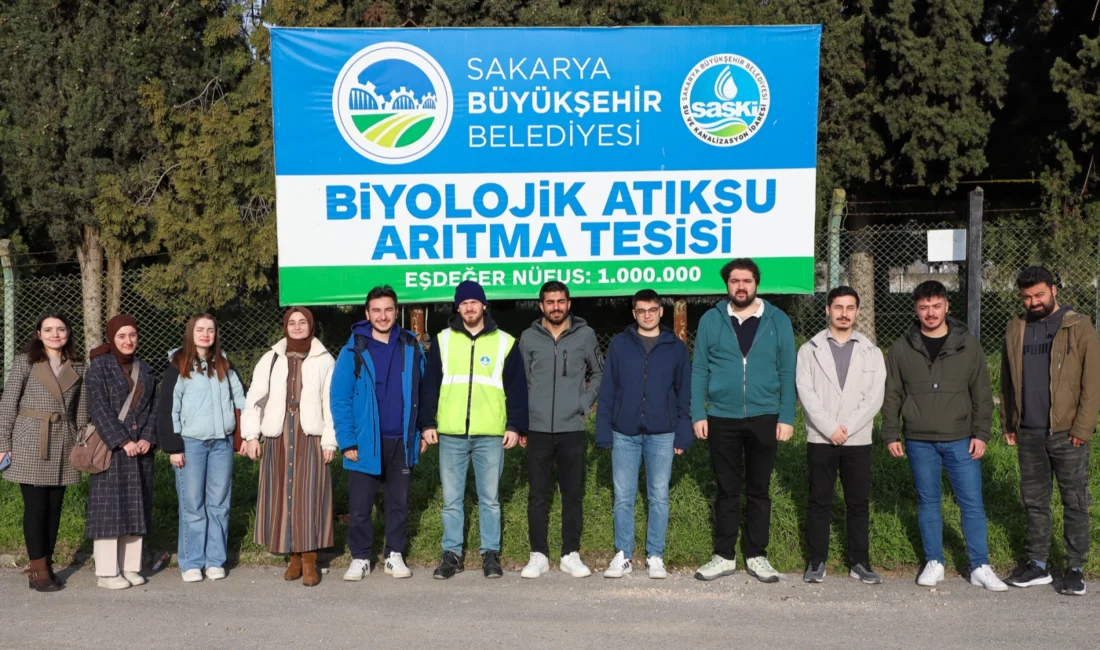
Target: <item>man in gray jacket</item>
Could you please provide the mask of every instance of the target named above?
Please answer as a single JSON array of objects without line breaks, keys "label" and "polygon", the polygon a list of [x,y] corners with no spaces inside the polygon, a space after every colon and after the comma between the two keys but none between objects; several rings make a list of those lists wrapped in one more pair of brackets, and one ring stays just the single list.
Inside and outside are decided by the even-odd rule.
[{"label": "man in gray jacket", "polygon": [[586,417],[597,397],[603,369],[603,361],[594,332],[584,321],[570,313],[571,306],[568,287],[561,282],[550,281],[540,289],[539,306],[543,316],[521,335],[519,344],[527,379],[529,395],[529,424],[527,436],[520,441],[526,447],[529,484],[528,522],[531,551],[529,562],[520,575],[525,578],[537,578],[549,571],[547,534],[551,486],[555,462],[562,499],[562,547],[560,569],[574,577],[586,577],[592,573],[579,556],[586,449]]},{"label": "man in gray jacket", "polygon": [[809,565],[803,577],[806,582],[820,583],[824,580],[830,533],[830,513],[838,470],[844,490],[846,509],[850,576],[867,584],[878,584],[882,580],[871,568],[869,557],[869,493],[871,481],[871,446],[873,421],[883,402],[887,368],[881,350],[854,329],[859,312],[859,295],[852,287],[840,286],[828,292],[826,312],[830,326],[799,348],[795,383],[805,414],[807,433],[807,454],[810,492],[806,522],[807,545],[810,553]]}]

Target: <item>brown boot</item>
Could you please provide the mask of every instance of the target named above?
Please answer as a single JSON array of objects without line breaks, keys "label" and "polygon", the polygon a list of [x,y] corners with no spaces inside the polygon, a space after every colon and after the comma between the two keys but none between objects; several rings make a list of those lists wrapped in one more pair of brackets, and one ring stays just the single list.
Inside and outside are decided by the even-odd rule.
[{"label": "brown boot", "polygon": [[45,557],[47,572],[52,582],[59,587],[63,586],[63,584],[59,579],[53,569],[53,560],[52,556]]},{"label": "brown boot", "polygon": [[316,564],[317,556],[317,552],[308,552],[302,554],[303,585],[307,587],[317,586],[321,580]]},{"label": "brown boot", "polygon": [[45,558],[30,561],[30,570],[28,574],[29,580],[29,588],[33,589],[39,592],[56,592],[61,588],[51,580],[48,572]]},{"label": "brown boot", "polygon": [[302,553],[291,553],[288,567],[284,575],[284,579],[287,581],[294,581],[302,578],[303,572]]}]

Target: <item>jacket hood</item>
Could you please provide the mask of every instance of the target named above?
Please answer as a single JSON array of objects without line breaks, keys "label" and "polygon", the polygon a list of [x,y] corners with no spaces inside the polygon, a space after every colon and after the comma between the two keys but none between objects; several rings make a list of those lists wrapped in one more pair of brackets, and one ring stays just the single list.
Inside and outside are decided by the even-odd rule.
[{"label": "jacket hood", "polygon": [[[765,299],[758,296],[758,298],[764,305],[764,312],[761,318],[761,324],[773,318],[777,309],[774,305]],[[720,301],[716,304],[715,309],[719,310],[724,318],[729,318],[728,310],[730,303],[730,299],[725,299]]]},{"label": "jacket hood", "polygon": [[[817,333],[815,336],[810,339],[810,343],[816,347],[821,348],[827,348],[829,330],[826,328]],[[851,340],[859,345],[869,345],[870,341],[858,331],[852,331]]]},{"label": "jacket hood", "polygon": [[[182,349],[178,347],[171,350],[167,353],[167,357],[170,364],[175,354]],[[224,350],[220,353],[222,357],[227,359],[228,358]]]},{"label": "jacket hood", "polygon": [[[1072,305],[1066,304],[1060,304],[1058,310],[1063,312],[1061,324],[1059,329],[1064,328],[1072,327],[1084,322],[1089,322],[1092,320],[1087,316],[1075,311]],[[1017,314],[1013,320],[1014,324],[1019,325],[1027,324],[1027,313]]]},{"label": "jacket hood", "polygon": [[[579,329],[587,326],[586,320],[570,313],[568,317],[570,322],[569,326],[563,334],[571,333]],[[541,317],[534,320],[531,325],[531,328],[537,331],[545,334],[549,336],[549,332],[542,323],[543,319]]]},{"label": "jacket hood", "polygon": [[[322,342],[318,338],[313,337],[309,354],[308,355],[309,358],[321,356],[327,353],[327,350]],[[285,357],[287,348],[287,339],[284,337],[271,346],[271,349],[277,354]]]},{"label": "jacket hood", "polygon": [[[660,324],[659,329],[659,333],[657,337],[659,345],[679,340],[672,329]],[[642,335],[639,333],[637,323],[634,323],[627,326],[624,330],[624,334],[636,341],[640,344]]]},{"label": "jacket hood", "polygon": [[[944,351],[952,351],[956,352],[964,347],[969,333],[967,326],[960,321],[948,316],[946,320],[948,327],[948,333],[943,347]],[[907,340],[912,347],[926,356],[927,352],[921,338],[920,322],[914,319],[910,326],[907,336]]]},{"label": "jacket hood", "polygon": [[[470,335],[466,329],[461,314],[455,312],[448,320],[448,328],[462,333],[469,337]],[[484,311],[484,329],[477,335],[479,336],[491,333],[498,329],[497,325],[488,311]]]}]

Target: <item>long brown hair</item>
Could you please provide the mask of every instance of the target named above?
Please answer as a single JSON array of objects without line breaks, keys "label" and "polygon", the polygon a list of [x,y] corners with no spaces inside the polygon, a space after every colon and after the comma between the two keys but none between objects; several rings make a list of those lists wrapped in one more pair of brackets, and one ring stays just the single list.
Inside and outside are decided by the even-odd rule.
[{"label": "long brown hair", "polygon": [[199,320],[207,319],[214,323],[215,333],[213,342],[208,351],[206,375],[210,378],[216,374],[219,381],[223,381],[227,377],[229,369],[228,361],[222,354],[220,343],[220,329],[216,319],[210,313],[200,313],[190,318],[186,325],[183,346],[174,353],[172,360],[182,378],[190,378],[192,370],[201,367],[201,361],[194,340],[194,329]]},{"label": "long brown hair", "polygon": [[62,322],[69,334],[67,342],[61,351],[61,357],[63,361],[75,361],[79,359],[74,342],[74,336],[70,321],[66,315],[56,312],[50,312],[40,316],[35,325],[35,333],[25,347],[24,351],[27,356],[29,365],[48,360],[44,344],[40,337],[42,327],[47,319],[55,319]]}]

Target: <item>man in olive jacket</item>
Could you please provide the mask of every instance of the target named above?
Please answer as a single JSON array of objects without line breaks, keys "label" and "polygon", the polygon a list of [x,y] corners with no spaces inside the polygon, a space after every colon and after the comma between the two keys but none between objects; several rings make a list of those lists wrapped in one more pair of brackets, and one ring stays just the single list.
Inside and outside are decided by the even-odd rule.
[{"label": "man in olive jacket", "polygon": [[1052,524],[1051,518],[1052,470],[1062,495],[1067,571],[1061,587],[1064,594],[1084,595],[1085,591],[1082,568],[1089,549],[1089,442],[1095,430],[1100,409],[1100,340],[1088,317],[1058,303],[1055,279],[1049,269],[1031,266],[1018,276],[1017,283],[1027,315],[1014,318],[1006,328],[1000,377],[1002,418],[1006,443],[1018,446],[1021,477],[1021,499],[1027,514],[1027,550],[1029,562],[1010,577],[1008,583],[1019,588],[1052,583],[1048,566]]},{"label": "man in olive jacket", "polygon": [[[977,339],[968,332],[965,325],[947,316],[949,308],[945,286],[938,281],[925,281],[912,292],[917,320],[889,349],[881,435],[893,457],[908,455],[918,499],[918,517],[926,563],[917,581],[920,585],[933,587],[944,580],[942,537],[942,472],[946,469],[960,509],[963,531],[968,550],[970,583],[998,592],[1008,589],[988,565],[987,528],[982,492],[982,475],[980,461],[990,437],[993,402],[986,360]],[[904,448],[899,439],[903,428],[906,437]]]}]

